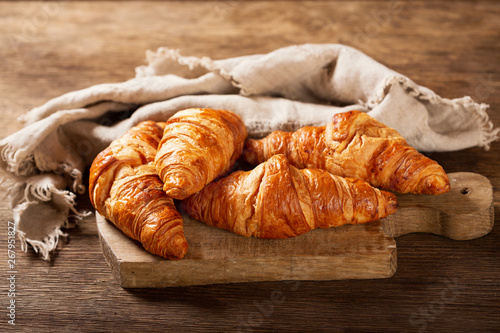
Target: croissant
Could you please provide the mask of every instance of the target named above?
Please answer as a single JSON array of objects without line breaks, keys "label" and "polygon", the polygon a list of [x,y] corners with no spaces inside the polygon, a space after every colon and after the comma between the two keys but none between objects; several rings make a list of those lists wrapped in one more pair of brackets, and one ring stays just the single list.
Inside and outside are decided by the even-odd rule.
[{"label": "croissant", "polygon": [[182,201],[181,206],[189,216],[206,224],[231,231],[239,235],[273,239],[282,239],[298,236],[316,228],[327,228],[350,224],[365,223],[383,218],[395,212],[398,206],[396,196],[392,193],[378,190],[360,179],[338,177],[319,169],[298,169],[290,165],[284,155],[273,155],[269,160],[250,171],[235,171],[226,177],[208,184],[203,190]]},{"label": "croissant", "polygon": [[230,111],[206,109],[188,109],[175,113],[166,123],[164,133],[159,145],[155,161],[157,171],[164,184],[164,191],[174,199],[184,199],[190,195],[199,191],[208,183],[229,171],[241,154],[247,134],[246,128],[240,117]]},{"label": "croissant", "polygon": [[89,184],[89,191],[91,203],[99,213],[112,222],[128,236],[141,242],[145,249],[154,254],[170,259],[182,259],[187,251],[188,245],[184,236],[183,219],[174,205],[173,199],[167,196],[163,189],[163,184],[157,175],[154,160],[157,151],[157,147],[163,133],[164,123],[156,123],[152,121],[145,121],[132,128],[120,138],[114,141],[95,158],[90,169]]},{"label": "croissant", "polygon": [[251,165],[256,165],[276,154],[284,154],[291,164],[299,168],[320,168],[338,176],[359,178],[381,189],[400,193],[431,194],[435,195],[444,193],[450,190],[449,178],[443,169],[438,163],[423,155],[407,144],[401,135],[395,130],[386,126],[367,114],[359,111],[352,111],[334,115],[331,123],[326,126],[314,127],[304,127],[293,133],[285,132],[274,132],[260,140],[247,140],[244,149],[242,159]]}]

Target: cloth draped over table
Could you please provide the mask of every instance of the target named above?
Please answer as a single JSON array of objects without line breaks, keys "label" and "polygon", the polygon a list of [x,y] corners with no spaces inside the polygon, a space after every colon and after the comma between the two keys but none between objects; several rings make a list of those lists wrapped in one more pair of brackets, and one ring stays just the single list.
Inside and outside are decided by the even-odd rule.
[{"label": "cloth draped over table", "polygon": [[0,141],[0,184],[8,194],[18,235],[25,250],[29,244],[46,259],[56,247],[63,228],[68,226],[69,215],[78,218],[90,213],[78,211],[74,199],[86,191],[82,177],[97,154],[131,127],[143,120],[165,121],[177,111],[192,107],[200,107],[230,110],[240,115],[247,126],[250,137],[261,137],[275,130],[292,131],[307,125],[326,125],[335,113],[358,109],[367,112],[378,120],[395,129],[414,147],[421,151],[453,151],[477,146],[488,149],[491,142],[497,139],[499,130],[494,128],[486,112],[488,105],[475,103],[470,97],[451,99],[442,98],[429,89],[390,69],[356,49],[341,44],[305,44],[281,48],[267,54],[259,54],[219,60],[182,56],[177,50],[162,48],[146,54],[148,65],[136,68],[136,77],[124,82],[100,84],[59,96],[24,114],[21,118],[26,124],[24,128]]}]

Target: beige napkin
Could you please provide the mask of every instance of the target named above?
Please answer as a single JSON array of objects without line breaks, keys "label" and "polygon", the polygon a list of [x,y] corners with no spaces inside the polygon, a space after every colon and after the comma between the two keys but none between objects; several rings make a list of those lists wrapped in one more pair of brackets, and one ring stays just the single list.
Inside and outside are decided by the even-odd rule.
[{"label": "beige napkin", "polygon": [[486,111],[488,105],[475,103],[470,97],[451,99],[442,98],[427,88],[418,85],[406,77],[391,70],[359,51],[340,44],[308,44],[282,48],[270,53],[219,60],[181,56],[177,50],[161,48],[154,52],[147,52],[148,65],[136,68],[136,77],[121,83],[101,84],[62,95],[30,111],[21,117],[27,124],[23,129],[0,141],[0,183],[8,193],[18,234],[24,248],[29,244],[46,259],[56,246],[70,215],[79,218],[90,213],[77,211],[74,198],[85,193],[82,177],[97,153],[135,124],[146,119],[163,121],[179,110],[191,107],[205,107],[231,110],[242,116],[251,137],[261,137],[275,130],[294,130],[307,125],[323,125],[329,122],[333,114],[355,109],[362,110],[399,131],[411,145],[422,151],[451,151],[476,146],[488,149],[491,142],[498,138],[499,129],[494,129]]}]

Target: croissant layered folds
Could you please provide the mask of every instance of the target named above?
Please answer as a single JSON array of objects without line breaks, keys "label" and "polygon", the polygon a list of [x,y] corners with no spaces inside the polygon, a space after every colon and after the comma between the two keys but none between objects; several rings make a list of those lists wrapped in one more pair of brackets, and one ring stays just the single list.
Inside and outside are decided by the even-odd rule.
[{"label": "croissant layered folds", "polygon": [[189,109],[178,112],[167,121],[162,139],[159,145],[155,163],[158,173],[164,184],[164,189],[167,194],[175,199],[183,199],[199,191],[208,183],[229,171],[241,154],[247,134],[246,128],[240,117],[230,111],[206,109]]},{"label": "croissant layered folds", "polygon": [[394,194],[376,189],[360,179],[338,177],[319,169],[306,169],[300,170],[290,165],[284,155],[274,155],[266,162],[259,165],[251,171],[237,171],[224,178],[209,184],[201,191],[189,197],[181,203],[184,210],[193,218],[209,225],[228,230],[237,234],[262,238],[281,239],[298,236],[316,228],[327,228],[350,224],[364,223],[380,219],[395,212],[397,208],[397,200]]},{"label": "croissant layered folds", "polygon": [[243,159],[248,163],[256,165],[265,161],[275,154],[284,154],[291,164],[299,168],[319,168],[339,176],[359,178],[368,182],[373,186],[386,190],[402,193],[429,194],[437,195],[449,191],[450,185],[447,175],[439,164],[410,147],[397,131],[386,126],[365,113],[358,111],[335,114],[331,123],[322,127],[305,127],[293,133],[277,131],[260,140],[247,140],[243,153]]},{"label": "croissant layered folds", "polygon": [[[90,168],[89,187],[91,203],[99,213],[112,222],[128,236],[141,242],[147,251],[171,259],[181,259],[187,254],[188,245],[184,235],[183,220],[172,200],[179,199],[184,210],[193,218],[207,224],[249,237],[280,239],[295,237],[314,229],[371,222],[395,213],[398,206],[396,196],[391,192],[427,194],[442,194],[450,189],[448,177],[440,165],[411,148],[397,132],[364,113],[356,111],[334,115],[331,123],[322,127],[305,127],[293,133],[275,131],[262,140],[246,140],[247,130],[241,119],[230,111],[206,109],[187,109],[177,113],[165,122],[145,121],[132,128],[98,155]],[[242,153],[244,161],[256,166],[253,170],[228,173]]]},{"label": "croissant layered folds", "polygon": [[184,234],[182,218],[174,205],[173,199],[167,196],[163,189],[163,184],[157,174],[154,162],[158,145],[163,133],[164,123],[156,123],[152,121],[145,121],[132,128],[120,138],[116,140],[96,157],[90,169],[89,186],[89,191],[91,203],[100,214],[112,222],[128,236],[141,242],[145,249],[154,254],[171,259],[180,259],[186,254],[188,247]]}]

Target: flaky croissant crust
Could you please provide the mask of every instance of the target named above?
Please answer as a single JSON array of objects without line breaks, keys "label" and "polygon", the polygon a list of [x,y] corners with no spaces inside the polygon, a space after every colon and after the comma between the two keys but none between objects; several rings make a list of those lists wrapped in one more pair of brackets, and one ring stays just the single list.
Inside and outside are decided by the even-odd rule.
[{"label": "flaky croissant crust", "polygon": [[193,108],[178,112],[166,122],[164,133],[160,142],[155,161],[157,171],[164,184],[164,190],[170,196],[176,199],[183,199],[200,190],[211,181],[229,171],[241,154],[247,134],[246,128],[240,117],[232,112],[224,110],[202,109]]},{"label": "flaky croissant crust", "polygon": [[331,123],[326,126],[318,127],[305,127],[293,133],[277,131],[260,140],[247,140],[243,153],[243,160],[253,165],[263,162],[275,154],[284,154],[291,164],[299,168],[320,168],[338,176],[360,178],[381,189],[402,193],[431,194],[441,194],[449,191],[450,187],[449,179],[441,166],[436,162],[423,155],[413,148],[409,146],[397,131],[384,125],[365,113],[358,111],[353,111],[334,115]]},{"label": "flaky croissant crust", "polygon": [[240,235],[274,239],[280,239],[298,236],[316,228],[327,228],[350,224],[365,223],[377,220],[395,212],[397,208],[397,200],[394,194],[373,188],[367,183],[358,179],[335,176],[325,171],[316,169],[306,169],[300,170],[290,165],[284,155],[279,154],[273,156],[266,162],[259,165],[251,171],[237,171],[224,178],[209,184],[201,191],[189,197],[181,203],[183,209],[193,218],[209,225],[228,230]]},{"label": "flaky croissant crust", "polygon": [[158,177],[154,163],[158,144],[163,133],[164,123],[156,123],[152,121],[145,121],[132,128],[120,138],[114,141],[96,157],[90,169],[89,184],[89,192],[91,203],[98,212],[113,223],[128,236],[141,242],[145,249],[154,254],[171,259],[180,259],[187,253],[188,245],[184,235],[183,220],[176,208],[172,199],[164,193],[162,181]]}]

